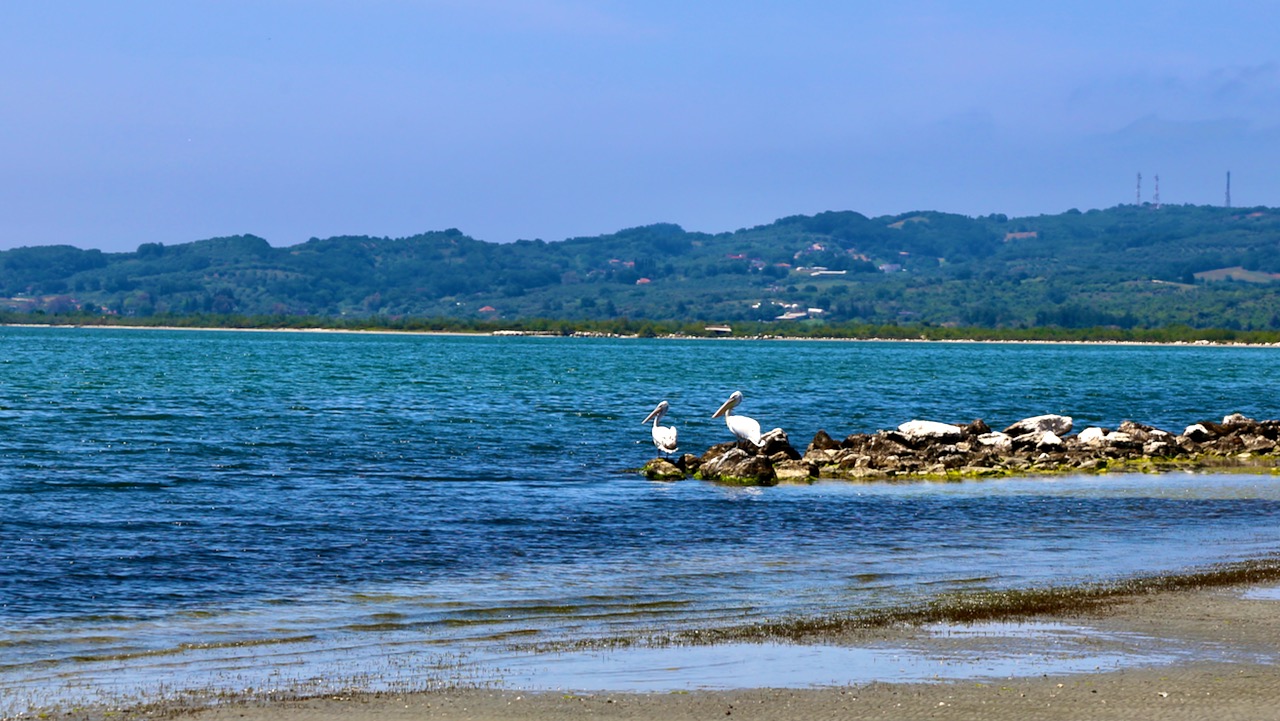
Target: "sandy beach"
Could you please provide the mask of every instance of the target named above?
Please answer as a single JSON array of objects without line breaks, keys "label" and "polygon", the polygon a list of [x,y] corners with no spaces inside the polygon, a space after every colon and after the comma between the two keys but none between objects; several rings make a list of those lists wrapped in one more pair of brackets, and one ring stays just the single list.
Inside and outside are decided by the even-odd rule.
[{"label": "sandy beach", "polygon": [[[1267,662],[1280,648],[1280,602],[1274,593],[1249,595],[1247,586],[1231,586],[1135,595],[1121,598],[1102,609],[1081,614],[1007,619],[1018,623],[1050,622],[1096,629],[1101,646],[1111,634],[1135,634],[1154,639],[1173,640],[1205,653],[1170,665],[1093,672],[930,683],[871,683],[835,688],[787,689],[760,688],[644,694],[628,693],[466,689],[400,694],[353,694],[304,699],[238,702],[200,710],[169,705],[113,713],[100,710],[66,714],[63,718],[178,717],[204,721],[353,719],[357,721],[391,721],[415,719],[473,720],[626,719],[1029,719],[1280,719],[1280,667]],[[870,631],[877,640],[898,636],[911,643],[938,643],[960,648],[976,642],[959,638],[923,638],[915,626]],[[869,639],[856,633],[824,640],[855,645]],[[1225,652],[1241,660],[1221,661]]]}]

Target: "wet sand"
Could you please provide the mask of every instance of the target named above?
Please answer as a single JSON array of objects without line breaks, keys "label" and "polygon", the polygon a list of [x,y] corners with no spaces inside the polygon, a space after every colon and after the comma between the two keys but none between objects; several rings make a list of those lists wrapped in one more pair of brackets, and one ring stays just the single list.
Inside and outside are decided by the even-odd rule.
[{"label": "wet sand", "polygon": [[[897,684],[876,682],[836,688],[792,689],[757,688],[736,690],[638,694],[601,692],[454,690],[404,694],[331,696],[314,699],[237,703],[200,711],[169,708],[138,709],[122,716],[174,716],[202,721],[353,719],[357,721],[392,721],[415,719],[473,720],[630,719],[1028,719],[1280,719],[1280,667],[1268,661],[1280,653],[1280,600],[1245,596],[1246,587],[1233,586],[1189,591],[1170,591],[1126,597],[1102,610],[1082,614],[1007,620],[1064,623],[1098,629],[1100,646],[1111,633],[1135,634],[1187,644],[1193,651],[1189,658],[1174,665],[1009,679]],[[980,653],[982,640],[969,637],[926,637],[916,627],[879,629],[871,633],[878,640],[896,637],[912,645],[936,643]],[[856,645],[869,639],[854,633],[824,640]],[[88,718],[74,714],[63,718]]]}]

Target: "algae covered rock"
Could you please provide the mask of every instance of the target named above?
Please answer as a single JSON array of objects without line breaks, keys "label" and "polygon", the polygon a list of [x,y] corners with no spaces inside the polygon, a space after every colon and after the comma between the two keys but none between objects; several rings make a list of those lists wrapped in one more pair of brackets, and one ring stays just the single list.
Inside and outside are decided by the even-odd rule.
[{"label": "algae covered rock", "polygon": [[750,453],[740,448],[734,447],[709,460],[704,456],[699,475],[701,479],[741,485],[750,485],[771,486],[777,484],[777,477],[773,464],[768,457]]},{"label": "algae covered rock", "polygon": [[812,463],[802,460],[784,460],[773,465],[777,482],[805,482],[817,478],[819,471],[817,464]]},{"label": "algae covered rock", "polygon": [[655,458],[645,464],[641,471],[646,477],[652,480],[668,481],[683,480],[686,476],[685,472],[679,468],[676,464],[665,458]]},{"label": "algae covered rock", "polygon": [[719,482],[748,485],[774,485],[781,481],[793,483],[829,478],[863,481],[913,479],[920,480],[974,478],[1020,474],[1101,473],[1182,469],[1245,468],[1279,468],[1280,464],[1280,420],[1257,421],[1236,413],[1225,417],[1222,423],[1206,420],[1188,427],[1181,436],[1127,419],[1116,430],[1091,426],[1075,436],[1068,435],[1073,423],[1072,417],[1050,414],[1021,419],[1002,432],[994,432],[981,418],[963,426],[915,419],[894,429],[852,434],[837,443],[825,430],[816,433],[802,458],[789,443],[785,432],[777,428],[765,435],[761,446],[728,442],[711,447],[701,458],[686,454],[674,464],[686,475]]}]

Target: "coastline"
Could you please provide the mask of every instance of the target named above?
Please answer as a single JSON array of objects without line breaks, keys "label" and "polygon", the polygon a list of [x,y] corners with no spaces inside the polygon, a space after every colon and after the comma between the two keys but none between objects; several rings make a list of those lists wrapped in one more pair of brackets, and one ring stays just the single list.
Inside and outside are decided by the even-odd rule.
[{"label": "coastline", "polygon": [[389,328],[371,328],[367,329],[311,327],[307,328],[278,327],[190,326],[68,323],[62,324],[0,323],[0,327],[27,328],[62,328],[271,333],[298,333],[468,337],[591,338],[714,341],[761,341],[837,343],[898,343],[943,344],[1107,346],[1223,348],[1280,348],[1280,342],[1213,341],[1209,340],[1183,341],[1112,340],[948,338],[838,337],[773,335],[733,336],[668,334],[646,337],[635,334],[614,334],[585,331],[567,335],[552,332],[511,330],[485,331],[405,330]]},{"label": "coastline", "polygon": [[[339,693],[310,698],[284,698],[234,701],[206,708],[167,702],[123,711],[75,710],[65,717],[80,719],[147,716],[207,720],[283,721],[416,719],[542,721],[580,718],[632,720],[732,718],[766,721],[800,718],[1083,719],[1104,717],[1134,719],[1280,719],[1280,668],[1271,662],[1280,644],[1280,594],[1246,595],[1257,584],[1236,584],[1134,593],[1104,607],[1077,612],[1026,615],[1004,619],[1014,623],[1063,623],[1095,630],[1099,646],[1106,647],[1109,638],[1138,636],[1152,641],[1175,641],[1193,650],[1189,656],[1173,663],[1067,673],[931,682],[890,683],[874,680],[858,685],[805,688],[751,688],[643,693],[549,689],[540,690],[461,688],[403,693]],[[944,647],[951,652],[978,653],[990,639],[938,636],[923,639],[914,625],[876,629],[874,637]],[[830,634],[819,643],[854,644],[867,641],[866,632]],[[1265,588],[1274,590],[1274,579]]]}]

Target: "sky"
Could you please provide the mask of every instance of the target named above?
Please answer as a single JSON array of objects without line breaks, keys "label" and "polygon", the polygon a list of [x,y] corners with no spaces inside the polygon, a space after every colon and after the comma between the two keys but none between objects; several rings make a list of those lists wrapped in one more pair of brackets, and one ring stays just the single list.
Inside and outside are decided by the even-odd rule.
[{"label": "sky", "polygon": [[561,240],[663,221],[701,232],[731,231],[798,214],[850,209],[872,217],[920,210],[1022,216],[1132,204],[1141,172],[1143,201],[1152,201],[1158,174],[1162,203],[1223,204],[1229,171],[1233,206],[1280,205],[1280,1],[1239,1],[815,0],[68,0],[5,0],[0,21],[0,248],[58,244],[115,251],[251,232],[279,247],[337,235],[407,236],[452,227],[483,241]]}]

